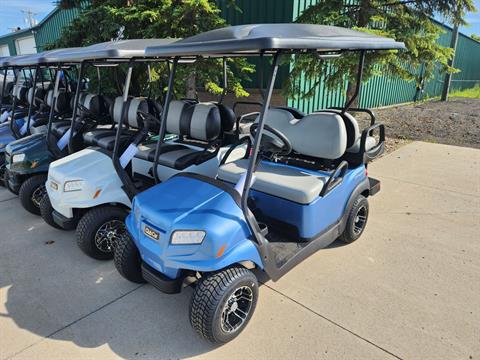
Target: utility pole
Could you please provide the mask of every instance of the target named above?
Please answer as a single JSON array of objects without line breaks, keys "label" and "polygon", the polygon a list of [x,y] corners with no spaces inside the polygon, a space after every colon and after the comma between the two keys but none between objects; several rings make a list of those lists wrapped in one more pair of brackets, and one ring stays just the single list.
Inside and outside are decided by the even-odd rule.
[{"label": "utility pole", "polygon": [[[452,58],[449,60],[448,64],[449,66],[453,66],[455,58],[456,52],[457,43],[459,32],[459,27],[457,23],[456,23],[453,28],[451,41],[450,46],[454,51]],[[452,74],[450,73],[446,73],[444,80],[443,88],[441,98],[442,101],[446,101],[448,98],[449,91],[451,83],[452,78]]]},{"label": "utility pole", "polygon": [[34,16],[38,15],[37,13],[33,13],[30,9],[26,10],[22,10],[21,12],[26,15],[25,20],[26,24],[31,28],[35,26],[37,23],[34,17]]}]

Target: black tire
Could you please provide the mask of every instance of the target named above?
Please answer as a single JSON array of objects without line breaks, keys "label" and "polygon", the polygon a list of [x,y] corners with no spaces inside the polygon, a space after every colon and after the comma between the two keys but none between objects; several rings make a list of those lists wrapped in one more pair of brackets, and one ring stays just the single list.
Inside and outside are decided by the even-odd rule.
[{"label": "black tire", "polygon": [[8,180],[7,171],[5,170],[3,179],[4,185],[10,192],[16,195],[19,195],[19,192],[10,187]]},{"label": "black tire", "polygon": [[22,184],[19,191],[19,195],[21,203],[24,208],[31,213],[36,215],[40,215],[40,203],[42,199],[44,194],[46,193],[45,184],[47,180],[47,174],[40,174],[29,178]]},{"label": "black tire", "polygon": [[[89,210],[79,221],[76,231],[77,244],[84,253],[93,258],[100,260],[108,260],[113,259],[114,254],[113,250],[115,246],[116,239],[120,238],[126,230],[124,221],[128,213],[125,209],[113,206],[103,206]],[[109,239],[107,233],[109,233],[108,227],[110,223],[116,223],[111,230],[116,233],[113,237]],[[105,237],[100,236],[101,232],[105,234]],[[113,230],[116,226],[117,230]]]},{"label": "black tire", "polygon": [[46,223],[51,226],[57,229],[66,230],[62,228],[62,227],[55,223],[55,222],[52,215],[53,211],[53,208],[50,202],[48,194],[45,194],[41,202],[40,203],[40,210],[41,216]]},{"label": "black tire", "polygon": [[6,181],[5,176],[6,167],[5,160],[5,155],[4,153],[0,153],[0,186],[6,186],[5,179]]},{"label": "black tire", "polygon": [[369,204],[367,198],[360,194],[355,200],[349,212],[346,224],[346,227],[339,239],[346,243],[351,243],[357,240],[362,234],[366,226],[368,218],[369,210]]},{"label": "black tire", "polygon": [[114,251],[114,263],[116,268],[121,275],[126,279],[132,282],[137,283],[146,283],[142,275],[141,266],[141,258],[138,249],[133,241],[128,234],[117,241]]},{"label": "black tire", "polygon": [[[211,274],[201,279],[195,288],[190,307],[190,322],[195,331],[208,341],[215,343],[225,343],[230,341],[236,337],[245,328],[254,312],[258,296],[258,282],[256,276],[248,269],[238,266],[234,266]],[[226,318],[233,322],[226,325],[222,320],[222,315],[229,309],[224,309],[231,300],[231,296],[238,291],[247,291],[248,288],[249,293],[244,293],[252,300],[248,301],[243,298],[242,302],[233,301],[230,306],[231,311],[235,305],[237,309]],[[233,328],[235,319],[239,322],[239,318],[235,313],[241,306],[244,311],[247,304],[249,304],[249,309],[244,316],[244,320],[237,328]],[[226,329],[230,324],[230,329]]]}]

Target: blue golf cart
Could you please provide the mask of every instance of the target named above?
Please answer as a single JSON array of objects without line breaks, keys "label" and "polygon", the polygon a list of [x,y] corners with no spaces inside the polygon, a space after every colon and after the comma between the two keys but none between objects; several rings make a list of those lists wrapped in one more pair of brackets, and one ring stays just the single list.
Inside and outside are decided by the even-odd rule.
[{"label": "blue golf cart", "polygon": [[[385,134],[383,125],[375,122],[375,115],[368,109],[349,108],[360,93],[365,56],[368,51],[404,49],[404,44],[391,39],[339,27],[299,24],[254,24],[222,28],[194,36],[166,46],[146,48],[147,56],[172,57],[175,65],[181,58],[193,57],[272,56],[272,65],[261,111],[249,127],[249,135],[241,139],[249,145],[242,159],[231,160],[227,151],[221,162],[215,179],[192,173],[181,173],[135,196],[126,224],[131,237],[124,237],[117,242],[114,259],[118,271],[127,279],[136,282],[147,281],[165,293],[179,293],[183,286],[193,284],[195,288],[190,307],[190,320],[194,329],[207,340],[222,343],[230,341],[243,330],[254,312],[258,295],[258,280],[252,269],[260,270],[275,281],[312,254],[339,239],[347,243],[357,240],[365,229],[369,212],[368,198],[379,191],[381,182],[367,176],[367,163],[383,153]],[[280,58],[314,53],[320,61],[343,55],[347,52],[358,52],[359,58],[355,95],[342,108],[322,109],[306,115],[293,108],[272,108],[270,104]],[[352,112],[365,111],[371,118],[371,125],[361,132]],[[163,125],[169,110],[167,105],[161,117]],[[171,86],[167,94],[167,104],[172,92]],[[175,76],[175,66],[169,76]]]}]

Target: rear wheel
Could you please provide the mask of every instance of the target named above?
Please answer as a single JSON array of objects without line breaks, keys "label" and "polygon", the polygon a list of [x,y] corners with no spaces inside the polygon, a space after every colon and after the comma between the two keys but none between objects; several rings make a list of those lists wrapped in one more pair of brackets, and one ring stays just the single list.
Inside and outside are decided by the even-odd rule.
[{"label": "rear wheel", "polygon": [[89,256],[101,260],[108,260],[113,258],[116,242],[124,236],[128,235],[124,222],[128,213],[125,209],[113,206],[104,206],[102,207],[94,208],[87,212],[81,219],[78,224],[76,232],[77,243],[81,250]]},{"label": "rear wheel", "polygon": [[211,274],[201,279],[199,283],[196,287],[192,299],[190,309],[190,321],[193,328],[204,338],[215,343],[225,343],[235,338],[245,328],[254,312],[258,296],[258,281],[254,274],[249,270],[239,266],[235,266]]},{"label": "rear wheel", "polygon": [[339,239],[347,243],[351,243],[357,240],[362,234],[366,226],[368,218],[369,210],[369,204],[367,198],[360,194],[355,200],[351,209],[350,210],[347,220],[346,227],[343,233]]},{"label": "rear wheel", "polygon": [[47,224],[57,229],[66,230],[57,224],[56,224],[53,218],[53,213],[54,209],[51,205],[48,194],[45,194],[43,198],[40,203],[40,212],[43,219]]},{"label": "rear wheel", "polygon": [[127,234],[117,241],[114,251],[114,263],[116,268],[121,275],[126,279],[133,282],[138,283],[145,283],[145,280],[143,278],[141,268],[141,259],[139,251],[129,234]]},{"label": "rear wheel", "polygon": [[21,186],[19,191],[19,195],[22,205],[25,209],[31,213],[36,215],[40,215],[40,203],[46,193],[45,183],[47,179],[47,174],[41,174],[28,178]]}]

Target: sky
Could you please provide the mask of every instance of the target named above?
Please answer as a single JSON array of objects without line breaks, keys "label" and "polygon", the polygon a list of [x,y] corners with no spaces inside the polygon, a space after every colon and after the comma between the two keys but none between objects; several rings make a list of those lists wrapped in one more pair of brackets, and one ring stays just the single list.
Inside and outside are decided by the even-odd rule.
[{"label": "sky", "polygon": [[[0,0],[0,36],[11,32],[11,28],[21,27],[22,29],[27,27],[24,20],[25,16],[21,11],[24,10],[30,10],[36,14],[34,18],[38,21],[42,20],[54,7],[54,0]],[[467,35],[476,34],[480,36],[480,0],[475,0],[475,4],[479,12],[475,13],[471,13],[467,15],[466,20],[471,26],[461,28],[461,31]],[[441,21],[443,19],[437,19]]]}]

